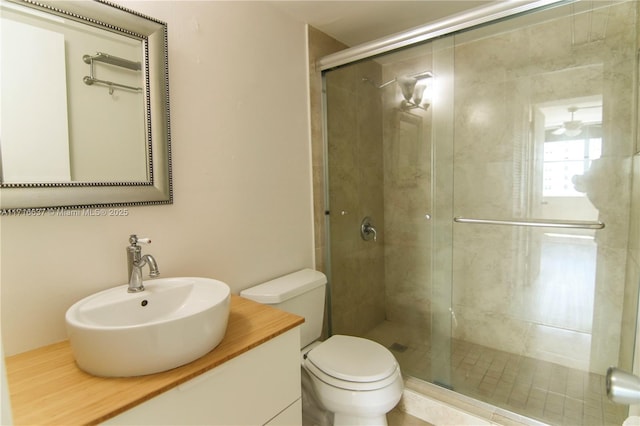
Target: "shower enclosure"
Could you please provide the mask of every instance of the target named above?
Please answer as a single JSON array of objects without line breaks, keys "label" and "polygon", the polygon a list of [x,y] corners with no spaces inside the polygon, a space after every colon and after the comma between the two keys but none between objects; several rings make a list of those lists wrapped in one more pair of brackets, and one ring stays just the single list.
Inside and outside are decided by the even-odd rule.
[{"label": "shower enclosure", "polygon": [[635,144],[637,49],[637,1],[569,3],[538,9],[327,69],[323,72],[325,96],[327,269],[330,280],[330,333],[366,336],[392,349],[404,373],[550,424],[622,424],[627,408],[606,401],[603,376],[610,365],[631,369],[637,306],[637,284],[625,279],[630,214],[632,158]]}]

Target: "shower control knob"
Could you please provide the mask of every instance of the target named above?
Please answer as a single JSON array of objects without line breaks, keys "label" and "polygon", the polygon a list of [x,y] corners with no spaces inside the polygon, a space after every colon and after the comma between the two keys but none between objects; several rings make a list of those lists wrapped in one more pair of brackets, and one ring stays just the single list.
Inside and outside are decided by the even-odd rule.
[{"label": "shower control knob", "polygon": [[361,238],[366,241],[373,240],[375,243],[377,240],[377,232],[375,228],[371,222],[371,217],[365,217],[361,223],[360,230]]}]

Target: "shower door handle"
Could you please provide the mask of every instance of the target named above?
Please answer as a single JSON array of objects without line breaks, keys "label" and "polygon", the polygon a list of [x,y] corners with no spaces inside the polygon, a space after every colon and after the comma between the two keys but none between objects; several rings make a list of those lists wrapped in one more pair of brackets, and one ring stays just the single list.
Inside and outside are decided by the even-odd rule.
[{"label": "shower door handle", "polygon": [[372,225],[370,217],[365,217],[361,223],[360,232],[362,239],[369,242],[372,238],[375,243],[377,240],[377,232],[374,226]]},{"label": "shower door handle", "polygon": [[484,219],[474,218],[454,217],[453,221],[457,223],[476,224],[501,225],[539,227],[567,228],[576,229],[602,229],[606,226],[603,222],[597,221],[563,220],[539,219],[511,219],[507,220],[499,219]]}]

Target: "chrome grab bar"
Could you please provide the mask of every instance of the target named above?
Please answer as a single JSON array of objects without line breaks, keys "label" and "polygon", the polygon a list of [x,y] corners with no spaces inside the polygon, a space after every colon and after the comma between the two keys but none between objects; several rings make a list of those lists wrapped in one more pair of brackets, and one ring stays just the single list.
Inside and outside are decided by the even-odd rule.
[{"label": "chrome grab bar", "polygon": [[538,227],[568,228],[577,229],[602,229],[606,226],[603,222],[597,221],[562,220],[538,219],[512,219],[508,220],[494,219],[482,219],[474,218],[454,217],[454,222],[459,223],[476,224],[499,225],[521,226]]},{"label": "chrome grab bar", "polygon": [[94,74],[94,62],[101,62],[134,71],[141,71],[141,63],[110,55],[100,52],[93,56],[89,55],[83,55],[83,61],[89,65],[89,76],[83,76],[83,82],[87,85],[92,85],[95,83],[107,86],[110,94],[113,94],[114,88],[119,88],[139,92],[143,91],[142,87],[136,87],[96,78]]},{"label": "chrome grab bar", "polygon": [[92,61],[96,61],[101,62],[135,71],[140,71],[142,68],[141,62],[137,61],[133,61],[115,56],[100,52],[97,52],[96,55],[83,55],[83,61],[88,64],[91,64]]},{"label": "chrome grab bar", "polygon": [[111,88],[115,87],[129,90],[139,92],[143,91],[141,87],[135,87],[109,81],[97,79],[89,76],[83,77],[83,82],[88,85],[91,85],[95,83],[100,84],[107,86]]}]

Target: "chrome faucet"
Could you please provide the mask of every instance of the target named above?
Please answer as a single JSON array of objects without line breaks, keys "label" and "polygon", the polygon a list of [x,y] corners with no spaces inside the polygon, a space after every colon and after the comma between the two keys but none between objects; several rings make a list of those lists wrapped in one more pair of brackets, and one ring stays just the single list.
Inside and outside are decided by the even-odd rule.
[{"label": "chrome faucet", "polygon": [[156,277],[160,274],[155,259],[149,254],[142,255],[140,244],[150,244],[151,240],[148,238],[139,238],[133,233],[129,238],[130,245],[127,248],[128,273],[129,281],[128,292],[132,293],[144,291],[142,275],[142,268],[148,264],[150,270],[149,277]]}]

